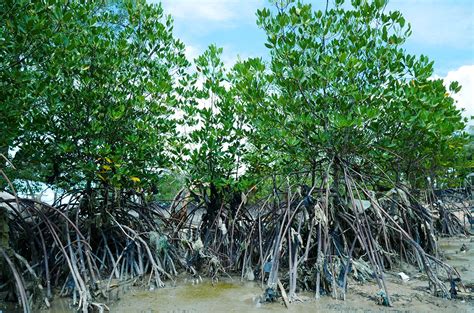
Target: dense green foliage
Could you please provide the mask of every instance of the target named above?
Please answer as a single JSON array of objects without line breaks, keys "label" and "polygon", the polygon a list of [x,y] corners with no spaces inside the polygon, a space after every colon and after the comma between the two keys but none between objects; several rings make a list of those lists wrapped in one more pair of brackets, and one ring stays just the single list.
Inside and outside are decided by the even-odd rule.
[{"label": "dense green foliage", "polygon": [[162,167],[168,167],[176,130],[174,121],[170,119],[180,93],[180,81],[188,64],[184,56],[184,45],[173,37],[170,17],[164,17],[161,7],[148,5],[141,1],[72,3],[62,4],[55,2],[35,5],[27,1],[15,1],[2,4],[2,15],[8,15],[1,34],[13,36],[2,41],[10,46],[1,49],[4,63],[1,75],[10,77],[2,80],[2,91],[11,92],[3,97],[2,109],[14,115],[2,129],[2,146],[19,148],[14,158],[21,177],[30,178],[69,188],[92,183],[122,187],[132,186],[141,181],[145,182]]},{"label": "dense green foliage", "polygon": [[[399,12],[384,13],[385,1],[353,1],[351,10],[342,9],[343,1],[336,1],[335,6],[324,11],[313,11],[311,5],[287,1],[277,1],[277,13],[266,9],[258,12],[258,23],[267,33],[271,59],[266,77],[271,90],[262,101],[255,103],[257,116],[264,128],[256,131],[267,135],[268,149],[282,152],[283,158],[298,169],[304,166],[309,170],[320,163],[346,164],[363,173],[379,176],[389,174],[394,181],[403,180],[417,186],[424,186],[427,177],[452,166],[456,155],[462,148],[463,137],[458,133],[464,126],[460,113],[440,80],[431,80],[433,63],[424,56],[417,57],[407,54],[401,47],[411,30]],[[458,92],[460,88],[454,82],[450,88],[451,92]]]},{"label": "dense green foliage", "polygon": [[243,112],[243,103],[239,98],[233,83],[235,72],[227,72],[221,60],[222,49],[212,45],[204,54],[195,60],[197,73],[194,79],[194,87],[191,92],[193,96],[189,98],[183,109],[185,113],[184,128],[189,136],[184,138],[188,148],[183,151],[183,167],[188,175],[189,182],[199,189],[202,194],[210,193],[211,201],[220,201],[216,197],[222,198],[225,193],[231,193],[235,190],[242,190],[244,183],[241,178],[244,171],[243,166],[244,162],[243,158],[246,152],[245,140],[246,136],[247,117]]},{"label": "dense green foliage", "polygon": [[305,171],[311,173],[315,184],[316,170],[333,164],[336,171],[343,164],[361,173],[391,181],[409,183],[414,187],[425,187],[428,178],[455,176],[460,165],[465,164],[460,156],[466,139],[462,132],[464,123],[450,95],[461,88],[454,82],[447,91],[441,80],[432,80],[433,64],[426,56],[415,57],[404,52],[403,44],[412,31],[400,12],[385,12],[386,1],[352,1],[351,7],[339,0],[322,11],[314,11],[309,4],[286,0],[274,2],[276,9],[258,10],[258,24],[266,31],[270,59],[252,59],[239,61],[233,69],[224,69],[221,59],[222,50],[213,46],[195,60],[195,72],[184,57],[184,45],[173,37],[171,17],[164,16],[162,8],[142,1],[58,2],[3,1],[0,5],[0,100],[0,152],[16,151],[13,162],[19,170],[9,173],[13,178],[29,179],[68,189],[77,187],[108,186],[121,189],[141,187],[155,191],[163,169],[184,173],[189,186],[199,187],[202,196],[214,189],[221,194],[245,190],[258,179],[270,175]]}]

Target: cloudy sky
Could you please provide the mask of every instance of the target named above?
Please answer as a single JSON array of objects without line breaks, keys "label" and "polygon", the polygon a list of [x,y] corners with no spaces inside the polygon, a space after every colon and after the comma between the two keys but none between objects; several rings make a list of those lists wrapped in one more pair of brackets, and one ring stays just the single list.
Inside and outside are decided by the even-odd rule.
[{"label": "cloudy sky", "polygon": [[[465,116],[474,115],[474,0],[390,0],[388,10],[399,10],[411,24],[413,33],[405,47],[408,52],[418,55],[422,53],[428,56],[435,61],[435,77],[442,77],[448,82],[456,80],[464,87],[456,97],[458,101],[458,106],[465,109]],[[255,10],[269,5],[267,0],[163,0],[162,3],[166,13],[171,14],[175,19],[175,34],[186,43],[188,57],[193,58],[200,54],[209,45],[214,43],[224,48],[224,62],[230,66],[238,57],[266,56],[267,52],[264,46],[265,38],[264,32],[255,25]],[[326,0],[307,0],[317,7],[322,7]],[[148,0],[155,3],[159,0]]]}]

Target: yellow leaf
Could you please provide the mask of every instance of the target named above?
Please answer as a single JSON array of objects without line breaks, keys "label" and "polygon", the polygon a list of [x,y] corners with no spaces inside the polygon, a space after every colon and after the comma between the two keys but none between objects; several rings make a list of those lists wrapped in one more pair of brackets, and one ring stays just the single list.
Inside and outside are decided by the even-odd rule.
[{"label": "yellow leaf", "polygon": [[110,158],[106,157],[105,158],[105,159],[108,163],[112,163],[112,160]]},{"label": "yellow leaf", "polygon": [[445,97],[449,97],[449,93],[447,91],[444,95]]},{"label": "yellow leaf", "polygon": [[111,169],[111,167],[107,165],[103,165],[102,168],[107,171],[110,171]]},{"label": "yellow leaf", "polygon": [[140,182],[140,179],[137,177],[133,177],[135,176],[129,178],[135,183]]}]

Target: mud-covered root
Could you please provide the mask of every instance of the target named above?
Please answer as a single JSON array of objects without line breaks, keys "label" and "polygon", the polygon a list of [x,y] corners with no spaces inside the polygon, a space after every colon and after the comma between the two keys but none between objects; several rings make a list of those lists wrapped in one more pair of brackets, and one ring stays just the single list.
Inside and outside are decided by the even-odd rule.
[{"label": "mud-covered root", "polygon": [[[99,310],[106,309],[100,302],[106,299],[109,292],[112,278],[122,281],[126,281],[132,278],[142,279],[152,288],[165,286],[161,276],[171,279],[177,273],[174,262],[168,253],[164,254],[159,252],[151,240],[152,234],[159,234],[158,223],[144,205],[130,201],[123,201],[112,214],[107,212],[108,206],[100,196],[104,192],[99,192],[95,195],[88,195],[83,192],[70,194],[60,202],[50,205],[33,200],[14,198],[1,201],[0,205],[8,209],[9,248],[1,259],[11,260],[11,256],[16,256],[16,262],[8,267],[12,273],[12,282],[16,283],[16,293],[25,308],[43,304],[49,305],[53,287],[61,290],[60,295],[71,297],[74,305],[82,312],[87,312],[94,307]],[[14,273],[29,273],[29,277],[18,275]],[[36,298],[42,301],[30,301]]]},{"label": "mud-covered root", "polygon": [[[242,273],[242,278],[249,276],[265,281],[268,289],[276,290],[279,278],[287,288],[289,302],[297,300],[296,293],[304,289],[315,290],[317,299],[323,293],[337,299],[345,299],[349,277],[368,280],[375,280],[383,294],[384,304],[391,305],[390,291],[387,287],[385,271],[395,266],[400,262],[407,262],[416,266],[426,273],[430,288],[434,295],[446,298],[451,298],[449,282],[454,280],[462,283],[458,273],[450,266],[437,258],[436,229],[433,225],[433,218],[429,205],[423,204],[403,186],[395,186],[391,191],[377,194],[366,185],[367,181],[362,180],[349,169],[345,169],[336,189],[334,179],[322,175],[321,185],[303,188],[299,185],[288,184],[273,189],[279,191],[272,194],[258,207],[253,209],[253,217],[234,230],[234,239],[231,252],[223,246],[220,251],[226,251],[237,258],[234,264]],[[255,275],[246,275],[252,267]]]},{"label": "mud-covered root", "polygon": [[[171,203],[147,204],[139,197],[120,193],[115,190],[100,189],[69,193],[60,198],[52,205],[13,196],[6,200],[0,198],[0,206],[6,209],[8,217],[8,249],[4,247],[0,256],[11,275],[9,282],[17,287],[15,292],[24,308],[31,310],[33,302],[48,304],[54,288],[61,289],[60,295],[71,297],[81,311],[108,309],[101,303],[113,289],[126,281],[153,289],[164,286],[166,280],[172,280],[181,271],[186,271],[197,277],[201,274],[216,280],[222,275],[238,271],[243,279],[260,281],[263,289],[288,290],[287,302],[298,301],[297,293],[303,290],[314,291],[316,299],[325,294],[337,299],[345,299],[350,278],[375,281],[381,289],[385,305],[391,305],[390,293],[385,280],[385,271],[402,262],[413,264],[426,273],[431,290],[438,296],[450,298],[453,290],[445,284],[453,281],[462,286],[459,275],[454,269],[437,258],[436,236],[438,231],[433,214],[434,204],[422,200],[412,194],[406,186],[396,185],[389,191],[377,192],[372,188],[373,182],[347,167],[342,167],[338,173],[332,173],[330,163],[327,168],[321,171],[313,186],[307,186],[305,177],[293,178],[273,179],[273,187],[267,196],[249,200],[251,190],[242,194],[240,204],[222,202],[213,219],[204,221],[206,201],[182,189]],[[450,229],[456,229],[455,222]]]}]

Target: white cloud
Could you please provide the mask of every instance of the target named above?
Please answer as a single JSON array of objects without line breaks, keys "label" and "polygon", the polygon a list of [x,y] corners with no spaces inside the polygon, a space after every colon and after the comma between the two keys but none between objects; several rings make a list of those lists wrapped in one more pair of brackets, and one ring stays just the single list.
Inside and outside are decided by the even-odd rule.
[{"label": "white cloud", "polygon": [[[456,81],[463,87],[459,93],[453,95],[453,97],[457,102],[457,107],[464,110],[462,115],[470,120],[470,116],[474,116],[474,65],[466,65],[452,71],[449,71],[444,80],[447,87],[452,81]],[[469,121],[468,124],[470,125],[474,125],[474,121]]]},{"label": "white cloud", "polygon": [[174,18],[199,19],[204,19],[214,21],[223,21],[235,18],[235,12],[229,9],[229,6],[227,6],[225,1],[197,1],[175,0],[166,0],[162,2],[164,7]]},{"label": "white cloud", "polygon": [[194,62],[194,58],[195,59],[200,55],[202,54],[203,50],[199,47],[192,45],[186,45],[185,50],[185,54],[187,58],[190,62]]},{"label": "white cloud", "polygon": [[253,18],[256,8],[264,3],[262,0],[248,0],[244,1],[236,0],[167,0],[163,0],[162,3],[166,13],[171,14],[175,19],[192,20],[201,20],[213,22],[225,22]]},{"label": "white cloud", "polygon": [[417,43],[423,43],[436,46],[448,46],[452,48],[474,48],[474,2],[464,1],[426,0],[411,1],[401,0],[389,1],[388,9],[393,10],[400,10],[403,14],[407,21],[411,23],[413,32],[411,40]]}]

